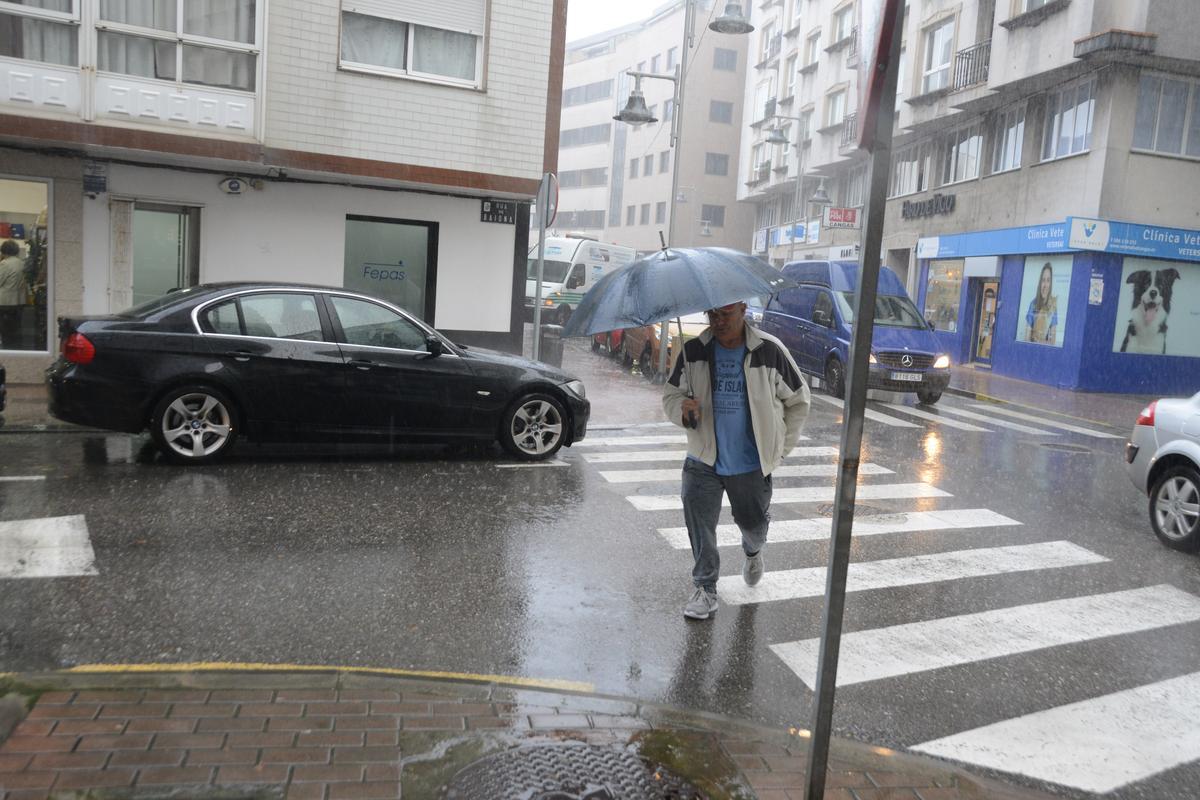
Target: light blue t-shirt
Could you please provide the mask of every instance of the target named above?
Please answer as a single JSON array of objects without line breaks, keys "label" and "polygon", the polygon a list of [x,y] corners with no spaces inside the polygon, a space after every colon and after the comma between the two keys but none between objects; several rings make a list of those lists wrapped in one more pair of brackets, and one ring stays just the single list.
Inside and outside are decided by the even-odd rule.
[{"label": "light blue t-shirt", "polygon": [[713,388],[714,423],[718,452],[715,468],[717,475],[736,475],[758,470],[761,466],[752,426],[743,364],[746,353],[745,345],[730,350],[714,342],[716,383]]}]

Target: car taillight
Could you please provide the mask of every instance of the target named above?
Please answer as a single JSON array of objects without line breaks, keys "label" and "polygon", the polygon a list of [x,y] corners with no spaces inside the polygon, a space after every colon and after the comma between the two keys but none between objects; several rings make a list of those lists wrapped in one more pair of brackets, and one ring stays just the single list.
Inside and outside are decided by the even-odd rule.
[{"label": "car taillight", "polygon": [[1147,426],[1153,426],[1155,421],[1155,412],[1157,401],[1153,401],[1141,411],[1137,419],[1136,424],[1138,426],[1146,425]]},{"label": "car taillight", "polygon": [[88,364],[94,359],[96,352],[94,345],[82,334],[75,332],[67,337],[63,344],[62,351],[63,356],[67,361],[77,364]]}]

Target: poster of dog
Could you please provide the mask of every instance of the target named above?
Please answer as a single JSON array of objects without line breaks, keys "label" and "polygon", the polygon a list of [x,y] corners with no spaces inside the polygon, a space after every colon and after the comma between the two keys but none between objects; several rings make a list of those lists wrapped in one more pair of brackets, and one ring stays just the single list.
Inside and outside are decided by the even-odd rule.
[{"label": "poster of dog", "polygon": [[1067,319],[1070,286],[1073,268],[1073,257],[1027,257],[1025,261],[1017,331],[1019,341],[1058,347],[1062,347]]},{"label": "poster of dog", "polygon": [[1114,352],[1150,355],[1200,356],[1200,305],[1195,301],[1200,289],[1200,266],[1186,263],[1134,258],[1124,259],[1113,345]]}]

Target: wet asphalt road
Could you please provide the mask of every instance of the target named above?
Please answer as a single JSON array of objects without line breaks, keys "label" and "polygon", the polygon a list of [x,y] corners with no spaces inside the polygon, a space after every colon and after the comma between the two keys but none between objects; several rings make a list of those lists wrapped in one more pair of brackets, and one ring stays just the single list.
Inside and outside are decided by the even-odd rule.
[{"label": "wet asphalt road", "polygon": [[[45,475],[39,482],[0,482],[0,522],[84,514],[99,575],[56,579],[0,579],[0,670],[40,670],[89,663],[232,661],[375,666],[562,679],[591,683],[596,690],[739,716],[772,724],[807,726],[812,692],[769,646],[819,636],[821,597],[723,606],[712,623],[687,623],[680,612],[689,592],[690,551],[673,548],[656,529],[682,526],[681,511],[639,511],[626,496],[678,494],[678,479],[609,483],[600,470],[677,469],[679,462],[596,464],[586,454],[657,449],[653,445],[571,447],[560,455],[564,466],[516,467],[498,450],[416,449],[397,454],[330,449],[246,447],[218,467],[182,469],[161,463],[145,436],[76,433],[0,434],[0,476]],[[868,421],[863,459],[895,472],[863,477],[862,485],[924,482],[950,494],[945,498],[860,500],[859,514],[894,514],[952,508],[988,509],[1022,524],[856,537],[854,563],[1060,540],[1098,557],[1091,563],[852,592],[847,607],[847,633],[1164,584],[1200,597],[1200,559],[1166,550],[1150,533],[1143,499],[1125,477],[1120,438],[1102,439],[1067,433],[1050,438],[993,426],[985,434],[896,414],[916,427],[899,428]],[[1194,621],[858,683],[840,688],[835,723],[839,733],[890,746],[905,746],[1194,672],[1200,664],[1200,622]],[[660,426],[659,389],[572,341],[565,364],[585,378],[595,407],[589,438],[670,435],[679,430]],[[1200,780],[1196,761],[1141,779],[1111,797],[1191,799]],[[827,543],[816,539],[768,545],[767,572],[825,566]],[[815,400],[804,446],[838,446],[840,410]],[[828,503],[775,504],[775,523],[829,514]],[[723,548],[722,587],[740,584],[741,551]],[[774,487],[832,486],[833,478],[781,477]],[[946,396],[944,404],[969,411],[969,400]],[[828,456],[788,463],[834,463]]]}]

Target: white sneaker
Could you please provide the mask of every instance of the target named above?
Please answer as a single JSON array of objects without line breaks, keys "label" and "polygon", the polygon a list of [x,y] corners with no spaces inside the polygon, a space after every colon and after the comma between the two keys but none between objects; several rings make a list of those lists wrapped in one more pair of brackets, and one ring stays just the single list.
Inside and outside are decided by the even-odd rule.
[{"label": "white sneaker", "polygon": [[685,617],[700,620],[705,620],[716,613],[718,606],[716,593],[709,593],[701,587],[697,587],[684,610]]},{"label": "white sneaker", "polygon": [[764,572],[764,562],[762,549],[754,556],[747,556],[744,564],[742,576],[745,582],[748,586],[754,586],[758,584],[762,577]]}]

